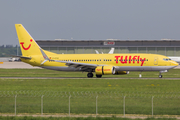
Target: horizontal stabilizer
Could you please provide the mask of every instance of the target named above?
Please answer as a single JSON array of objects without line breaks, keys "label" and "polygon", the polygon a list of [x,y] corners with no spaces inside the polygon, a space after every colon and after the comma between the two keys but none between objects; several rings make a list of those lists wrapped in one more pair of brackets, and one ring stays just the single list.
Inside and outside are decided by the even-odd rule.
[{"label": "horizontal stabilizer", "polygon": [[13,57],[17,57],[25,59],[33,59],[31,57],[21,56],[11,56]]},{"label": "horizontal stabilizer", "polygon": [[19,58],[27,59],[31,59],[31,57],[20,56],[22,57]]}]

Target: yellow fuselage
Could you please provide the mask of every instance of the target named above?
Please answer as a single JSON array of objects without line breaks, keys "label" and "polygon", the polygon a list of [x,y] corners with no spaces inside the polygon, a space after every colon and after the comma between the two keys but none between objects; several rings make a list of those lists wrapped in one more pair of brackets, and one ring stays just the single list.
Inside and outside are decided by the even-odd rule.
[{"label": "yellow fuselage", "polygon": [[[159,66],[160,67],[168,67],[177,66],[177,63],[171,60],[170,61],[168,57],[162,55],[152,54],[111,54],[57,54],[53,53],[53,54],[46,51],[46,52],[50,59],[64,61],[69,61],[82,63],[95,64],[102,66],[108,66],[125,67],[132,67],[135,71],[135,67],[137,67],[137,72],[139,68],[142,68],[151,67],[151,68]],[[66,63],[55,62],[53,61],[48,61],[42,65],[40,64],[43,62],[44,58],[41,56],[36,55],[34,56],[28,56],[33,58],[31,60],[25,59],[21,59],[22,61],[30,64],[34,66],[44,67],[49,66],[54,67],[52,66],[61,67],[67,67]],[[130,68],[128,69],[131,70],[133,70]],[[144,70],[146,70],[145,68]]]}]

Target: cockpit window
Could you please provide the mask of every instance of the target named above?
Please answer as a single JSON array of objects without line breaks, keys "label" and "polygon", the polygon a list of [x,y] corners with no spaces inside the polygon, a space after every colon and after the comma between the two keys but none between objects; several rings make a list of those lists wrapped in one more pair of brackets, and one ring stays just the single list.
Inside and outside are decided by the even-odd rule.
[{"label": "cockpit window", "polygon": [[168,61],[172,59],[169,58],[163,58],[164,61]]}]

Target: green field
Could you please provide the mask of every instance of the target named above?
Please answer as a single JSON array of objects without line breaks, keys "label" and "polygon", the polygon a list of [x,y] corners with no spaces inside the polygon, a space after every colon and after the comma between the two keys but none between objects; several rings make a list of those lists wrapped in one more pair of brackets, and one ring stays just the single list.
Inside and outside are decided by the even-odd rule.
[{"label": "green field", "polygon": [[[23,77],[58,77],[55,79],[27,79],[23,78],[19,79],[12,79],[0,78],[0,114],[14,114],[15,109],[15,95],[17,95],[16,100],[17,114],[41,114],[41,101],[43,95],[43,113],[48,115],[49,114],[56,114],[69,115],[69,99],[70,101],[70,111],[71,115],[81,114],[96,115],[96,99],[97,101],[97,111],[98,115],[110,115],[123,116],[124,95],[125,97],[125,111],[126,115],[132,115],[136,114],[141,115],[152,115],[152,95],[153,97],[153,115],[180,115],[180,79],[172,79],[175,78],[180,78],[180,69],[174,69],[168,72],[163,74],[165,78],[170,78],[168,79],[158,78],[154,78],[158,76],[158,72],[143,72],[142,74],[144,78],[138,78],[138,72],[131,72],[131,74],[119,76],[114,76],[117,78],[115,79],[109,77],[113,76],[103,76],[110,79],[98,78],[86,78],[86,73],[70,72],[65,72],[53,71],[42,69],[0,69],[0,76],[3,77],[11,76],[12,77],[16,76]],[[65,78],[58,78],[59,77],[67,77]],[[76,79],[71,78],[76,76]],[[118,77],[122,79],[117,79]],[[152,76],[154,79],[151,79]]]},{"label": "green field", "polygon": [[[79,117],[72,117],[74,118],[70,117],[72,118],[66,117],[60,117],[62,118],[54,117],[30,117],[24,116],[26,117],[0,117],[0,120],[133,120],[129,118],[124,118],[110,117],[106,118],[108,117],[89,117],[85,118]],[[144,120],[177,120],[174,118],[147,118]],[[132,119],[135,120],[141,120],[139,119]]]}]

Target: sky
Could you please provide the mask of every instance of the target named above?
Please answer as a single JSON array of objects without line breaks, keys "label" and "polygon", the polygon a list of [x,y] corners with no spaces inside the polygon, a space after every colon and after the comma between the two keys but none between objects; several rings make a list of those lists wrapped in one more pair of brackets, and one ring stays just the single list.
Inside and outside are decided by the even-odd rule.
[{"label": "sky", "polygon": [[22,24],[35,40],[53,40],[58,39],[91,40],[117,39],[124,40],[138,40],[171,39],[176,39],[180,40],[180,0],[0,0],[0,45],[17,45],[18,41],[16,33],[14,24],[18,23]]}]

